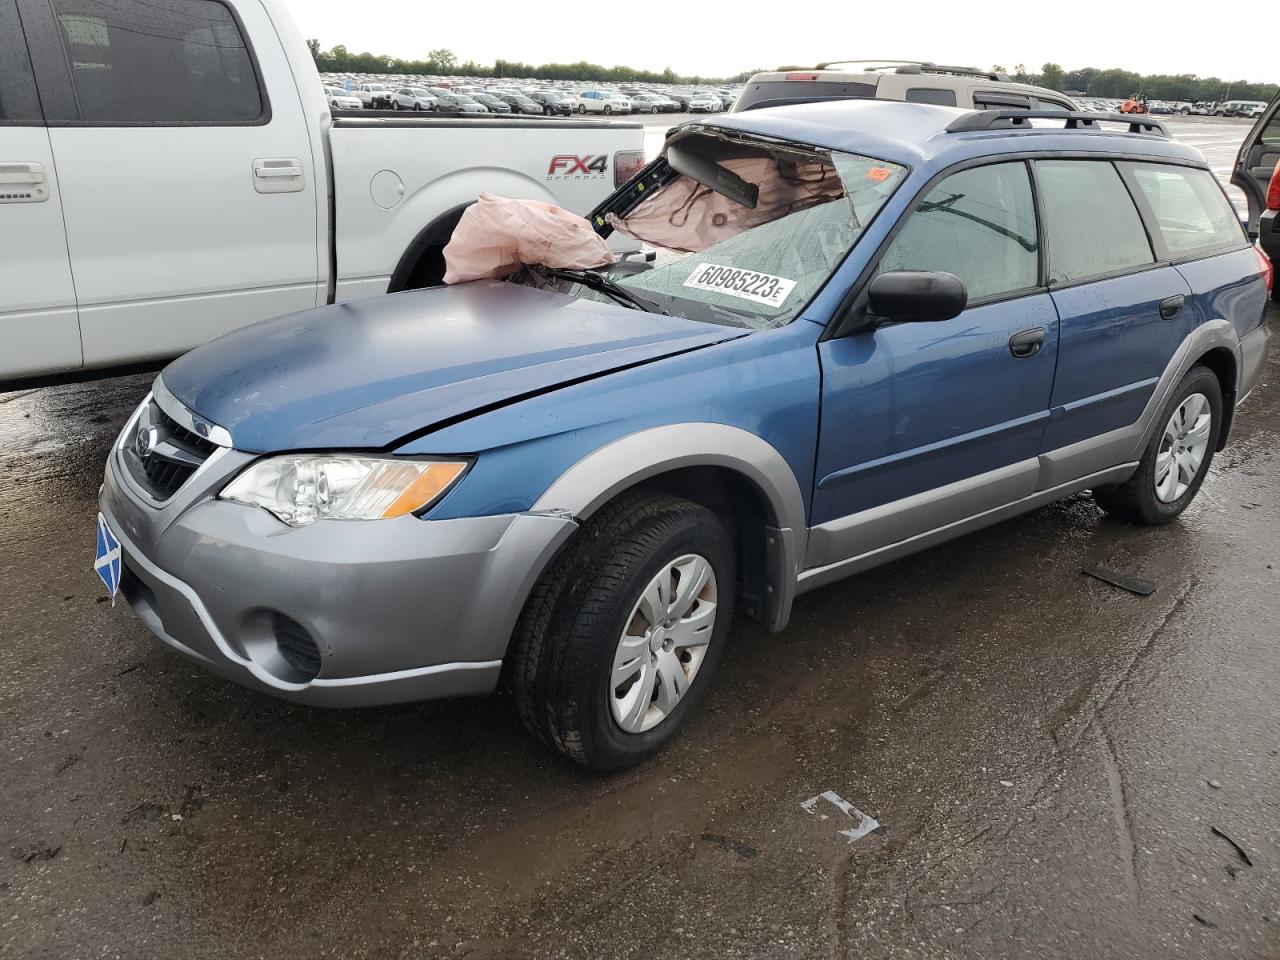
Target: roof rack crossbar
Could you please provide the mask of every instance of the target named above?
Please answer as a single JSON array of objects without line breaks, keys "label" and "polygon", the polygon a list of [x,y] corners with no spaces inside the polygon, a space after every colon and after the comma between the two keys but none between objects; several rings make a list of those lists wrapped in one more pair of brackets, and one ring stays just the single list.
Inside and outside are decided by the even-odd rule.
[{"label": "roof rack crossbar", "polygon": [[959,117],[945,128],[948,133],[974,132],[1023,127],[1030,128],[1026,121],[1037,119],[1064,120],[1066,130],[1097,131],[1099,122],[1111,122],[1127,124],[1129,133],[1156,136],[1166,139],[1172,139],[1164,124],[1148,116],[1139,117],[1125,114],[1051,111],[1018,110],[974,110]]}]

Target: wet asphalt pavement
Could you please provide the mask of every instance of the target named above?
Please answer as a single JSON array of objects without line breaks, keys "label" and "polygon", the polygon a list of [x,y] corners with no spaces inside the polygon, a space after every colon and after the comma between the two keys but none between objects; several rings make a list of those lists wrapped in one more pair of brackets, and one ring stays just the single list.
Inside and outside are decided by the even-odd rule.
[{"label": "wet asphalt pavement", "polygon": [[[230,685],[166,653],[124,606],[109,607],[90,569],[97,488],[107,447],[151,379],[143,376],[0,396],[0,957],[47,958],[789,957],[1280,958],[1280,356],[1274,356],[1196,502],[1177,524],[1145,530],[1105,519],[1086,494],[800,598],[790,630],[779,637],[739,622],[702,713],[673,746],[644,768],[610,778],[585,774],[530,741],[503,697],[335,713],[294,706]],[[1156,592],[1142,598],[1080,574],[1089,561],[1154,581]],[[878,820],[881,828],[852,843],[838,833],[857,824],[828,800],[801,805],[828,790]]]}]

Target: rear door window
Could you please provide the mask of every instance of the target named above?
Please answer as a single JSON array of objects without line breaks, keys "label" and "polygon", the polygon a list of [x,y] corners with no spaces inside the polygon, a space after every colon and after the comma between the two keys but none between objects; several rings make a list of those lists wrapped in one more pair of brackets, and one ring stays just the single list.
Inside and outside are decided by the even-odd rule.
[{"label": "rear door window", "polygon": [[905,99],[909,102],[923,103],[953,107],[957,106],[957,99],[954,90],[935,88],[911,88],[906,91]]},{"label": "rear door window", "polygon": [[1046,240],[1049,258],[1049,279],[1051,283],[1065,283],[1132,270],[1154,263],[1155,259],[1140,216],[1116,168],[1109,161],[1063,160],[1036,160],[1036,168],[1044,208]]},{"label": "rear door window", "polygon": [[31,62],[18,18],[17,10],[12,0],[0,0],[0,125],[39,125],[42,119]]},{"label": "rear door window", "polygon": [[1030,97],[1010,94],[983,92],[979,91],[973,94],[974,105],[975,109],[990,109],[997,110],[1018,109],[1031,110],[1031,105]]},{"label": "rear door window", "polygon": [[1170,255],[1177,257],[1192,256],[1242,246],[1247,242],[1239,218],[1210,173],[1203,170],[1158,164],[1125,163],[1125,167],[1131,172],[1133,181],[1154,215],[1162,239]]},{"label": "rear door window", "polygon": [[55,118],[62,122],[169,124],[251,123],[264,116],[264,102],[248,47],[229,8],[214,0],[51,0],[74,89],[73,115]]},{"label": "rear door window", "polygon": [[964,280],[971,302],[996,298],[1038,287],[1039,253],[1035,205],[1026,166],[1022,161],[987,165],[961,171],[944,179],[921,199],[881,259],[878,271],[946,271]]}]

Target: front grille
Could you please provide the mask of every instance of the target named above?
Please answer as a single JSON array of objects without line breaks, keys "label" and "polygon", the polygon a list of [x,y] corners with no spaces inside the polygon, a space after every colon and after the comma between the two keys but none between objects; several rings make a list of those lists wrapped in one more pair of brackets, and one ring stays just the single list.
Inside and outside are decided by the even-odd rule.
[{"label": "front grille", "polygon": [[278,612],[273,614],[273,624],[277,645],[283,658],[296,670],[308,679],[312,679],[319,674],[321,666],[320,652],[314,640],[305,628],[294,620]]},{"label": "front grille", "polygon": [[194,472],[219,448],[216,444],[185,427],[169,415],[152,398],[141,412],[131,435],[122,438],[121,456],[133,479],[157,501],[167,501],[188,481]]}]

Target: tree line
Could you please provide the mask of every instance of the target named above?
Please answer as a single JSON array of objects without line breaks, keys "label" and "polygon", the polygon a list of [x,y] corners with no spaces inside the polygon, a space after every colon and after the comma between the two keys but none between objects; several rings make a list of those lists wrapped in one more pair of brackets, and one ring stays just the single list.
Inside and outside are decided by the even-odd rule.
[{"label": "tree line", "polygon": [[1217,77],[1203,78],[1193,74],[1142,74],[1117,68],[1103,69],[1089,67],[1066,71],[1060,65],[1050,62],[1043,65],[1039,73],[1030,72],[1020,63],[1011,72],[998,64],[992,67],[993,71],[1008,74],[1012,80],[1093,97],[1123,98],[1138,92],[1150,99],[1190,102],[1236,100],[1271,100],[1280,88],[1277,84],[1240,80],[1224,80]]},{"label": "tree line", "polygon": [[[458,76],[545,80],[639,82],[675,84],[713,84],[744,81],[763,67],[726,78],[678,75],[669,67],[659,72],[623,66],[608,67],[587,62],[534,64],[498,59],[491,66],[460,60],[447,48],[431,49],[423,60],[410,60],[365,52],[353,53],[340,44],[322,51],[318,40],[307,41],[320,72]],[[1276,84],[1183,74],[1177,75],[1160,74],[1144,75],[1117,68],[1103,69],[1088,67],[1068,71],[1056,63],[1045,63],[1038,74],[1018,63],[1012,71],[995,64],[991,70],[1009,75],[1012,80],[1092,97],[1121,98],[1138,92],[1151,99],[1183,101],[1271,100],[1280,88]],[[809,69],[803,66],[778,66],[776,70]]]},{"label": "tree line", "polygon": [[491,65],[482,65],[470,60],[461,63],[452,51],[444,48],[430,50],[423,60],[410,60],[364,52],[352,53],[343,45],[336,45],[330,50],[320,50],[319,40],[307,40],[318,69],[322,72],[453,76],[584,81],[610,81],[678,84],[707,84],[724,82],[723,78],[678,75],[669,67],[661,71],[644,70],[621,66],[608,67],[583,61],[575,63],[551,63],[536,65],[500,59]]}]

